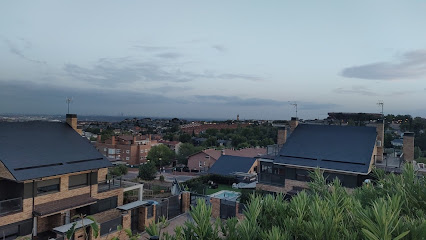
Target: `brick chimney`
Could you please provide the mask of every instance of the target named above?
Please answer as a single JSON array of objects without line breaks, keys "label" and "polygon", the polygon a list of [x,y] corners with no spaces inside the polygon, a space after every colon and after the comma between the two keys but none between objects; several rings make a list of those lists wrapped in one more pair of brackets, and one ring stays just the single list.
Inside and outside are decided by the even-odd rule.
[{"label": "brick chimney", "polygon": [[152,137],[151,134],[148,134],[148,139],[150,142]]},{"label": "brick chimney", "polygon": [[381,162],[382,160],[383,162],[384,144],[384,121],[382,120],[378,120],[376,123],[377,140],[376,144],[377,150],[377,161]]},{"label": "brick chimney", "polygon": [[111,144],[114,145],[116,144],[115,137],[116,136],[112,136],[111,139]]},{"label": "brick chimney", "polygon": [[297,117],[292,117],[290,123],[289,123],[291,131],[294,131],[295,129],[298,125],[299,124],[298,119]]},{"label": "brick chimney", "polygon": [[77,130],[77,114],[66,114],[66,121],[68,125],[72,127],[76,132]]},{"label": "brick chimney", "polygon": [[414,133],[412,132],[405,132],[403,136],[403,152],[404,160],[407,162],[412,162],[414,159]]},{"label": "brick chimney", "polygon": [[286,141],[287,135],[287,128],[285,127],[281,127],[278,129],[277,140],[277,144],[280,145],[284,145]]},{"label": "brick chimney", "polygon": [[97,137],[97,142],[100,143],[102,142],[102,139],[100,134],[98,134]]},{"label": "brick chimney", "polygon": [[132,144],[135,145],[136,143],[136,136],[133,136]]}]

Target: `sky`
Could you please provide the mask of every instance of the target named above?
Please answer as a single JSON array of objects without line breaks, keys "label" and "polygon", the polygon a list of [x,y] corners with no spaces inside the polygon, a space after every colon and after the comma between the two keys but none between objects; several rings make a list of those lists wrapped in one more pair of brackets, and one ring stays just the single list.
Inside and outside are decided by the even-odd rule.
[{"label": "sky", "polygon": [[16,1],[0,1],[0,113],[41,114],[63,114],[67,112],[66,97],[73,97],[70,112],[85,115],[124,115],[162,117],[235,119],[238,113],[241,119],[288,119],[296,114],[292,103],[297,103],[299,118],[325,118],[328,112],[380,112],[379,101],[384,101],[384,113],[405,114],[426,117],[426,1],[281,1],[94,1]]}]

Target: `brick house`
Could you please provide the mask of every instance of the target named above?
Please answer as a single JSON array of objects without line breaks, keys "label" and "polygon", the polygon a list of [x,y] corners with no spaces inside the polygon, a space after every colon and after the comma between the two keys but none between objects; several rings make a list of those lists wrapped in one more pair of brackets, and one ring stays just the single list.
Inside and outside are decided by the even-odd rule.
[{"label": "brick house", "polygon": [[282,129],[277,133],[286,136],[278,136],[279,142],[283,145],[276,155],[260,159],[260,165],[259,182],[255,188],[259,189],[274,192],[292,193],[307,187],[309,179],[309,172],[317,168],[323,170],[328,182],[338,177],[344,187],[353,188],[361,185],[368,176],[374,163],[382,161],[383,157],[383,152],[384,126],[382,121],[378,121],[375,127],[363,127],[328,125],[298,124],[297,119],[292,119],[289,126],[293,129],[291,135],[287,138],[287,134],[286,129]]},{"label": "brick house", "polygon": [[187,165],[190,170],[202,171],[206,171],[218,160],[220,156],[225,155],[237,156],[244,157],[258,157],[266,154],[267,152],[266,148],[246,148],[238,150],[228,149],[219,150],[213,149],[207,149],[200,152],[194,154],[188,157],[188,163]]},{"label": "brick house", "polygon": [[147,157],[148,153],[152,146],[158,145],[158,141],[152,139],[151,134],[143,136],[139,135],[131,135],[113,136],[109,139],[102,142],[100,136],[95,144],[96,149],[105,156],[112,161],[121,161],[127,164],[132,165],[138,165],[147,161]]},{"label": "brick house", "polygon": [[[14,239],[20,236],[31,236],[35,239],[41,239],[56,238],[58,233],[52,230],[70,223],[77,214],[93,215],[101,223],[112,219],[125,228],[130,228],[130,215],[123,214],[115,208],[123,204],[123,188],[120,181],[116,179],[107,179],[108,169],[112,164],[94,148],[88,140],[77,133],[76,115],[67,115],[67,123],[53,122],[0,122],[0,239]],[[69,118],[75,118],[74,122]],[[104,215],[108,217],[105,221]]]},{"label": "brick house", "polygon": [[219,156],[219,158],[208,171],[208,173],[221,175],[228,176],[234,176],[245,175],[249,174],[257,177],[258,165],[258,157],[246,157],[226,155]]}]

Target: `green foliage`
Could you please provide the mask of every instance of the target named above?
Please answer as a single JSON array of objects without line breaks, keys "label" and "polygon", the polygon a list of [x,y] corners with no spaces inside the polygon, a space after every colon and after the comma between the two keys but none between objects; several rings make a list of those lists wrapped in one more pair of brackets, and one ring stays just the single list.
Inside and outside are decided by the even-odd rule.
[{"label": "green foliage", "polygon": [[188,157],[193,154],[199,152],[204,148],[200,147],[196,147],[190,143],[182,143],[179,148],[179,152],[177,155],[177,159],[179,163],[184,164],[186,165],[187,163]]},{"label": "green foliage", "polygon": [[116,176],[120,176],[124,175],[128,173],[128,169],[126,165],[122,164],[118,165],[110,169],[109,170],[110,174]]},{"label": "green foliage", "polygon": [[179,141],[183,143],[189,143],[191,140],[191,135],[187,134],[188,133],[184,133],[179,136]]},{"label": "green foliage", "polygon": [[162,175],[160,175],[159,179],[162,183],[163,182],[165,181],[165,177]]},{"label": "green foliage", "polygon": [[[99,234],[99,226],[96,220],[91,216],[86,216],[82,214],[80,214],[72,217],[72,219],[77,219],[77,221],[73,223],[71,227],[65,234],[67,238],[67,239],[71,239],[77,229],[76,226],[79,221],[80,221],[84,229],[90,227],[92,230],[94,238],[97,238]],[[90,220],[93,222],[90,224],[85,226],[83,223],[83,222],[85,218]],[[85,230],[84,232],[83,230],[85,239],[89,239],[90,238],[87,234]]]},{"label": "green foliage", "polygon": [[175,152],[173,151],[168,147],[165,145],[161,144],[159,145],[153,146],[148,153],[147,158],[148,159],[152,162],[154,162],[156,166],[164,166],[162,167],[169,165],[171,162],[175,157]]},{"label": "green foliage", "polygon": [[417,159],[424,156],[422,156],[422,152],[420,148],[421,147],[416,146],[414,149],[414,159]]},{"label": "green foliage", "polygon": [[148,163],[140,165],[139,168],[139,172],[138,177],[144,180],[150,181],[156,178],[157,169],[154,163],[150,162],[148,162]]},{"label": "green foliage", "polygon": [[243,212],[245,217],[240,220],[233,218],[220,222],[211,220],[211,207],[200,200],[190,213],[193,220],[175,229],[175,237],[164,233],[162,239],[174,239],[178,240],[191,239],[228,239],[256,240],[267,239],[275,240],[282,239],[328,239],[334,240],[343,239],[385,239],[423,239],[426,235],[426,197],[425,178],[416,176],[412,165],[406,164],[402,174],[386,174],[382,171],[376,170],[374,174],[377,180],[356,189],[351,193],[341,186],[339,179],[335,179],[328,184],[321,171],[317,170],[311,174],[312,181],[309,192],[303,191],[288,201],[284,200],[284,196],[279,194],[277,196],[269,195],[262,196],[255,194],[251,194],[247,207]]}]

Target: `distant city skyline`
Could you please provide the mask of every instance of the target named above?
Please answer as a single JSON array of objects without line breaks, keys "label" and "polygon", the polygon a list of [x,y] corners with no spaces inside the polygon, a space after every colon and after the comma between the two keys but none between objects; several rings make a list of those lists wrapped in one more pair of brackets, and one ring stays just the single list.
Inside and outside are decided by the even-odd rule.
[{"label": "distant city skyline", "polygon": [[424,1],[364,1],[352,2],[332,1],[325,2],[279,1],[215,1],[211,2],[189,1],[130,1],[126,2],[84,1],[61,2],[57,1],[9,1],[0,3],[0,113],[45,114],[65,114],[67,110],[66,97],[74,97],[69,111],[81,115],[118,115],[189,118],[235,119],[238,113],[241,119],[288,119],[296,114],[290,102],[298,102],[298,117],[306,119],[325,118],[328,112],[380,112],[379,100],[384,101],[384,114],[405,114],[426,117],[426,5]]}]

